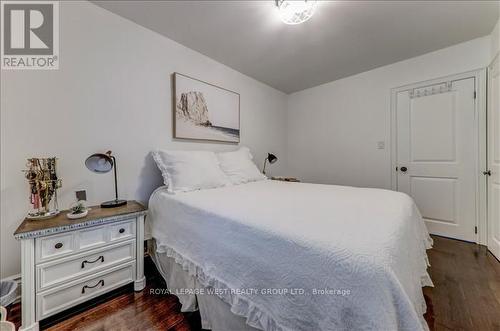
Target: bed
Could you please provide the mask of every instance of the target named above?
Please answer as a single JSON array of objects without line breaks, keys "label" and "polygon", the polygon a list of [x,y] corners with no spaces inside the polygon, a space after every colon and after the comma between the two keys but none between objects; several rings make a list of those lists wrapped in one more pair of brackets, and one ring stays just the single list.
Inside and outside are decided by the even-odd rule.
[{"label": "bed", "polygon": [[424,317],[426,306],[422,291],[422,286],[433,286],[427,271],[428,263],[426,251],[433,245],[418,210],[410,197],[401,193],[387,190],[263,180],[244,184],[175,194],[168,193],[165,187],[158,188],[150,198],[148,219],[154,241],[154,260],[172,292],[179,296],[183,311],[200,310],[203,328],[220,330],[428,330]]}]

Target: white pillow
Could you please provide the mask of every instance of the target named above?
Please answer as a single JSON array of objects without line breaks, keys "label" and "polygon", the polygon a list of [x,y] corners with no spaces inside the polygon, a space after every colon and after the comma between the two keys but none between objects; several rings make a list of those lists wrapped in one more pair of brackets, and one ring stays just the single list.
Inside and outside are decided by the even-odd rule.
[{"label": "white pillow", "polygon": [[231,152],[225,152],[217,153],[220,167],[229,179],[232,184],[239,184],[267,179],[267,177],[261,173],[252,160],[254,158],[247,147],[241,147],[239,150]]},{"label": "white pillow", "polygon": [[214,152],[208,151],[173,151],[157,150],[152,153],[155,161],[162,174],[167,190],[171,193],[184,192],[203,189],[220,187],[230,185],[229,180],[222,171],[219,166],[217,157]]}]

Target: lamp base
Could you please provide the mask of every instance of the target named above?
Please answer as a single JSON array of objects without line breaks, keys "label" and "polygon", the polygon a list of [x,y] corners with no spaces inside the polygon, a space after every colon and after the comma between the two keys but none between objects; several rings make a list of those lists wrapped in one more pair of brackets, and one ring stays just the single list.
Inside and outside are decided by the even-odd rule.
[{"label": "lamp base", "polygon": [[125,200],[110,200],[112,201],[107,201],[100,204],[101,208],[112,208],[122,206],[127,204],[127,201]]}]

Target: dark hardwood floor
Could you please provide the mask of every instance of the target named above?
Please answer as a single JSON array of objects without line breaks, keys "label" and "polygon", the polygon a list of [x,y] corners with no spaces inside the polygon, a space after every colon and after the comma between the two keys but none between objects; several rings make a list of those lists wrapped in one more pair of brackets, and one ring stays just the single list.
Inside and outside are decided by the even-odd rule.
[{"label": "dark hardwood floor", "polygon": [[[434,248],[428,252],[431,264],[430,272],[435,288],[425,288],[424,293],[428,306],[428,310],[425,316],[431,330],[437,331],[446,330],[472,330],[476,331],[500,330],[500,263],[482,246],[434,236]],[[179,312],[180,304],[175,296],[167,294],[151,294],[149,289],[167,289],[163,279],[159,276],[151,262],[147,260],[146,266],[148,281],[147,289],[135,294],[131,287],[123,288],[109,296],[96,300],[90,305],[85,305],[73,310],[71,315],[66,314],[57,316],[42,324],[42,329],[54,331],[71,330],[90,330],[95,331],[118,330],[173,330],[177,331],[200,330],[199,314],[183,314]],[[9,309],[9,320],[20,326],[20,305],[16,304]]]},{"label": "dark hardwood floor", "polygon": [[500,330],[500,263],[484,246],[433,236],[434,246],[428,253],[431,265],[429,271],[435,286],[434,288],[423,288],[428,304],[428,312],[425,317],[432,330],[438,331],[445,330]]}]

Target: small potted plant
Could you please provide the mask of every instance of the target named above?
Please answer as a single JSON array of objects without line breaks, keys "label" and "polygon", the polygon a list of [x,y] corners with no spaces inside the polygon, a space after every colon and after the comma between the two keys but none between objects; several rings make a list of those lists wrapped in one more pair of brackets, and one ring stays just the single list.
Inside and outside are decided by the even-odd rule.
[{"label": "small potted plant", "polygon": [[66,214],[69,219],[78,219],[87,216],[89,208],[87,208],[84,201],[80,200],[73,204],[70,208],[70,212]]}]

